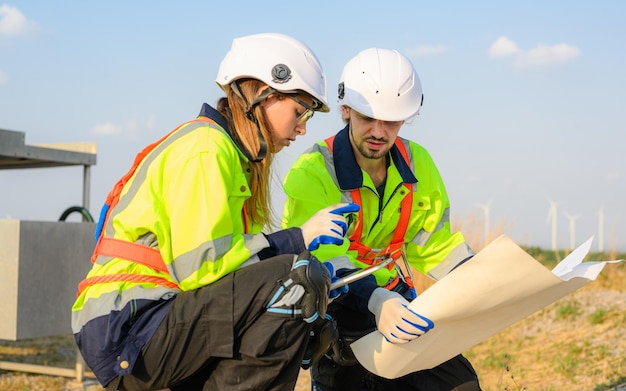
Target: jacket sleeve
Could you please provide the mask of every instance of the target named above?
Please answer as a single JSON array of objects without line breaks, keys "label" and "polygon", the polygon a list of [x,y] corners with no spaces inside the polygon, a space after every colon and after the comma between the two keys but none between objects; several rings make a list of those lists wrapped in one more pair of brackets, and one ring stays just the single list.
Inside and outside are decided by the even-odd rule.
[{"label": "jacket sleeve", "polygon": [[409,261],[414,268],[436,280],[440,279],[451,271],[455,267],[474,255],[461,232],[452,232],[450,221],[450,203],[444,183],[437,168],[430,155],[423,148],[417,146],[413,148],[413,153],[418,179],[419,177],[418,190],[414,195],[411,226],[415,229],[408,230],[407,241],[406,251]]},{"label": "jacket sleeve", "polygon": [[299,254],[305,250],[305,244],[301,229],[297,227],[292,227],[268,234],[265,235],[269,243],[269,247],[262,250],[258,255],[261,260],[283,254]]}]

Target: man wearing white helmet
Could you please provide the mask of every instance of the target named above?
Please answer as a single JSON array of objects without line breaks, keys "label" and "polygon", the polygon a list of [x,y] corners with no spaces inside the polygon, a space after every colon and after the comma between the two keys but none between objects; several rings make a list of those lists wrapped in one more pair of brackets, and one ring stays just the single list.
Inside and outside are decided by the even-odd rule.
[{"label": "man wearing white helmet", "polygon": [[72,309],[72,329],[78,346],[87,364],[107,390],[291,390],[295,386],[309,329],[325,315],[332,273],[308,252],[322,243],[342,243],[347,223],[342,213],[358,210],[358,206],[340,202],[322,210],[297,227],[271,233],[269,187],[270,169],[273,155],[306,132],[307,121],[317,111],[328,112],[325,75],[314,53],[300,41],[281,34],[258,34],[235,39],[220,66],[216,81],[227,95],[218,102],[217,109],[204,104],[198,117],[181,125],[139,153],[133,166],[109,193],[98,223],[92,270],[79,285],[77,298]]},{"label": "man wearing white helmet", "polygon": [[[315,144],[297,159],[285,178],[284,187],[287,197],[283,218],[283,228],[298,226],[324,207],[340,202],[351,202],[361,206],[355,226],[341,246],[322,246],[312,252],[319,260],[332,262],[339,277],[374,265],[387,264],[373,274],[349,284],[348,292],[330,303],[328,310],[341,336],[324,357],[306,357],[305,367],[310,366],[314,389],[327,391],[368,390],[444,390],[467,391],[480,390],[477,375],[469,362],[460,355],[432,369],[409,374],[397,379],[385,379],[371,374],[357,362],[349,347],[350,342],[374,330],[382,334],[387,343],[404,344],[429,331],[434,325],[427,314],[418,314],[408,308],[408,302],[416,297],[411,277],[411,269],[438,280],[474,255],[461,233],[451,233],[449,217],[449,201],[443,181],[429,153],[421,146],[397,135],[403,124],[418,114],[423,100],[421,83],[410,60],[395,50],[372,48],[361,51],[345,65],[338,88],[341,113],[346,126],[335,135]],[[327,337],[323,344],[330,346]]]}]

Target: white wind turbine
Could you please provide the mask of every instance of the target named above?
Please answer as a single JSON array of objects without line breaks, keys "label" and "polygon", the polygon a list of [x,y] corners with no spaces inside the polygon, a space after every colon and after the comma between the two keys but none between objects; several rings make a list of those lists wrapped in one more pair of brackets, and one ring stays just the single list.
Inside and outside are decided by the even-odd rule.
[{"label": "white wind turbine", "polygon": [[570,241],[570,250],[573,250],[575,247],[575,220],[580,217],[581,217],[581,214],[579,213],[575,215],[571,215],[565,212],[564,214],[569,220]]},{"label": "white wind turbine", "polygon": [[599,238],[598,243],[598,249],[602,254],[604,245],[603,240],[604,235],[603,231],[604,221],[604,215],[603,208],[600,208],[600,209],[597,214],[598,216],[598,234]]},{"label": "white wind turbine", "polygon": [[552,251],[557,251],[557,203],[550,199],[549,198],[550,207],[549,212],[547,218],[547,222],[552,222],[551,239]]}]

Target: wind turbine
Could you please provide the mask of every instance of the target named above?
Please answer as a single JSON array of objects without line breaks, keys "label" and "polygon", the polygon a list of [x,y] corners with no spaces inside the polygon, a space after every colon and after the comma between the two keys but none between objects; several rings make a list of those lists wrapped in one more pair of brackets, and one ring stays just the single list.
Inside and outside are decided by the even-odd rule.
[{"label": "wind turbine", "polygon": [[557,203],[550,199],[549,198],[550,207],[546,222],[551,222],[552,224],[551,240],[552,250],[557,252]]},{"label": "wind turbine", "polygon": [[603,243],[603,239],[604,233],[603,235],[604,215],[603,208],[600,208],[600,209],[597,214],[598,216],[598,234],[599,238],[598,243],[598,249],[602,254],[604,245]]},{"label": "wind turbine", "polygon": [[575,220],[580,217],[581,217],[581,214],[571,215],[565,212],[564,214],[569,220],[570,241],[570,250],[573,250],[575,247]]},{"label": "wind turbine", "polygon": [[489,219],[491,199],[487,204],[475,204],[484,211],[484,236],[483,245],[487,244],[488,238],[489,240],[490,228],[490,223]]}]

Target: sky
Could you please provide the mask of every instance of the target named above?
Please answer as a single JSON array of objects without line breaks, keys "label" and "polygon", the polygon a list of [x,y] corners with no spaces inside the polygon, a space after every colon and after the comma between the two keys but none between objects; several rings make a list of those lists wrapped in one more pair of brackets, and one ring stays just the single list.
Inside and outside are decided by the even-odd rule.
[{"label": "sky", "polygon": [[[0,129],[24,132],[27,146],[45,143],[96,142],[98,163],[91,170],[89,210],[96,219],[109,190],[128,169],[138,152],[180,124],[197,116],[203,101],[213,105],[222,94],[214,81],[220,63],[235,37],[262,32],[280,32],[302,40],[315,52],[326,72],[331,113],[317,113],[307,125],[307,133],[277,155],[273,195],[276,212],[282,214],[282,177],[294,160],[314,142],[327,137],[342,128],[336,92],[343,65],[361,50],[376,47],[399,50],[411,59],[420,77],[425,97],[420,115],[402,128],[399,134],[428,148],[443,177],[450,197],[452,223],[463,226],[486,220],[490,233],[502,232],[521,245],[549,248],[554,234],[559,248],[568,249],[594,236],[593,250],[626,250],[626,135],[622,118],[626,101],[626,23],[626,2],[569,0],[509,2],[495,1],[330,1],[278,3],[253,1],[95,2],[29,0],[0,2]],[[82,204],[82,166],[44,169],[0,170],[0,219],[56,221],[67,207]]]}]

